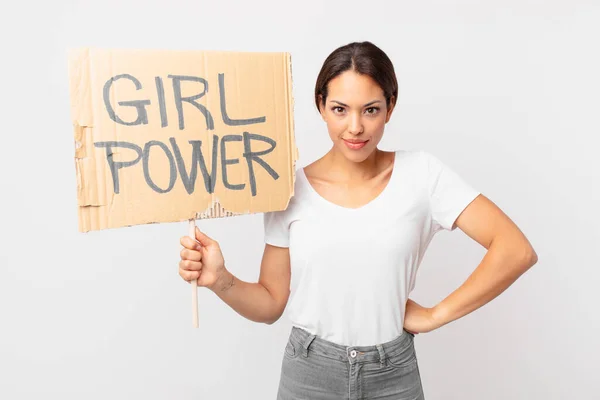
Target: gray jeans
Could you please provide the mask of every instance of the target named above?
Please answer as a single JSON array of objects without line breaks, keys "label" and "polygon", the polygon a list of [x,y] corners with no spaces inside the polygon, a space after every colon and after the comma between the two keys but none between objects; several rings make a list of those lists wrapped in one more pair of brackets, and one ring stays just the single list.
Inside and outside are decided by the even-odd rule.
[{"label": "gray jeans", "polygon": [[413,400],[425,400],[414,346],[414,335],[405,331],[397,338],[389,342],[372,346],[344,346],[321,339],[298,327],[293,327],[287,344],[285,348],[277,397],[278,400],[337,400],[344,399],[353,400],[376,399]]}]

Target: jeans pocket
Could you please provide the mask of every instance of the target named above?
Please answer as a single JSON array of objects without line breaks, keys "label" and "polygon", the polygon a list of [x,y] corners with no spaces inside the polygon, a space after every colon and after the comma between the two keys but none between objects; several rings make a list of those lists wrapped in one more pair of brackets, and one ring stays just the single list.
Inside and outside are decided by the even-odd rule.
[{"label": "jeans pocket", "polygon": [[296,357],[298,353],[297,346],[290,338],[288,341],[284,350],[284,355],[289,358],[294,358]]},{"label": "jeans pocket", "polygon": [[415,368],[417,361],[416,354],[413,342],[411,340],[408,345],[403,348],[396,351],[386,356],[388,365],[396,369],[405,369],[409,370]]}]

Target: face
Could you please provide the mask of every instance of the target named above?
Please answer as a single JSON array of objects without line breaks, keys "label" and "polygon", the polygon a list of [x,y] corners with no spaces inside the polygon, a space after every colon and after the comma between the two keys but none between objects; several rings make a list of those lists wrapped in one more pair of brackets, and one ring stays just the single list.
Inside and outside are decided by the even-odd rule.
[{"label": "face", "polygon": [[321,104],[321,115],[326,123],[330,137],[333,142],[334,150],[345,156],[349,160],[356,162],[362,162],[375,150],[383,135],[385,125],[389,120],[394,107],[394,99],[391,100],[389,109],[387,106],[383,90],[373,79],[366,75],[361,75],[352,70],[348,70],[331,80],[328,85],[328,94],[325,105]]}]

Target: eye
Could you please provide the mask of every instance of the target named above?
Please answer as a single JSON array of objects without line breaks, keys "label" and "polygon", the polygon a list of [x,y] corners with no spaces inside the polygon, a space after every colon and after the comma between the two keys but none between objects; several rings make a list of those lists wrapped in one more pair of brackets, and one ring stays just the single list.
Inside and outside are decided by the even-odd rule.
[{"label": "eye", "polygon": [[337,114],[342,113],[343,113],[344,109],[343,107],[339,106],[334,106],[333,108],[332,106],[332,111]]},{"label": "eye", "polygon": [[370,107],[366,109],[367,114],[369,115],[373,115],[377,114],[380,109],[377,107]]}]

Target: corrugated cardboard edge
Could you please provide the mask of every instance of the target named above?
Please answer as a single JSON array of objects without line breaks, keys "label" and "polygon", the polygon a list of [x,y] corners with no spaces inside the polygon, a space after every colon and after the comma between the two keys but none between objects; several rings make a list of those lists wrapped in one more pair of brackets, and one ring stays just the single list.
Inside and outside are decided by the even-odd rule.
[{"label": "corrugated cardboard edge", "polygon": [[71,116],[73,124],[80,127],[93,127],[92,105],[91,93],[89,93],[90,85],[90,75],[89,52],[88,48],[68,49],[68,67],[71,102]]},{"label": "corrugated cardboard edge", "polygon": [[296,176],[296,165],[299,158],[299,151],[296,145],[295,134],[295,107],[293,93],[292,57],[290,53],[285,53],[286,71],[286,88],[288,99],[288,108],[287,112],[288,124],[288,129],[290,133],[289,147],[290,157],[292,161],[291,170],[290,172],[292,177],[290,192],[291,193],[285,208],[287,208],[291,199],[294,195]]},{"label": "corrugated cardboard edge", "polygon": [[92,137],[92,130],[94,125],[92,105],[90,59],[90,48],[85,48],[68,49],[68,68],[70,99],[70,108],[74,139],[74,158],[76,177],[79,229],[80,233],[90,231],[90,222],[83,215],[82,208],[89,207],[101,206],[97,188],[88,186],[85,178],[90,173],[95,173],[95,166],[88,157],[88,139]]},{"label": "corrugated cardboard edge", "polygon": [[244,213],[237,213],[229,211],[222,207],[218,199],[215,199],[211,205],[203,212],[197,212],[194,219],[207,219],[227,217],[240,215],[244,215]]}]

